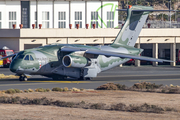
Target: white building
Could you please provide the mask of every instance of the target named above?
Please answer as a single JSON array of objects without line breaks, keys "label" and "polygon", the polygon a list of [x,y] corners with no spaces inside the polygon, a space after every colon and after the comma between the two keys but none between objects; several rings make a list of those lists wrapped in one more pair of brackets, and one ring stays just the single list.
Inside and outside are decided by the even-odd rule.
[{"label": "white building", "polygon": [[96,24],[96,28],[114,28],[118,26],[118,11],[115,10],[118,9],[118,1],[116,0],[111,0],[92,1],[88,0],[82,1],[78,0],[74,1],[58,0],[50,0],[46,1],[38,0],[28,0],[30,1],[25,0],[19,1],[21,0],[15,0],[11,1],[7,0],[0,0],[0,29],[7,29],[12,28],[13,24],[16,24],[16,28],[17,26],[18,28],[19,24],[23,24],[23,28],[32,28],[32,24],[36,24],[36,28],[40,24],[42,24],[42,28],[69,28],[69,24],[72,24],[72,28],[76,28],[76,24],[79,24],[79,28],[85,28],[87,23],[88,25],[89,23],[89,27],[92,27],[92,24]]}]

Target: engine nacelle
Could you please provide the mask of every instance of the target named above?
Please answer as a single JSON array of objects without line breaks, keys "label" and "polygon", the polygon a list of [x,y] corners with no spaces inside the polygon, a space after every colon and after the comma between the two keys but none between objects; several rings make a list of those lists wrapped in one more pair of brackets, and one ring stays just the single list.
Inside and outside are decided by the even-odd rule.
[{"label": "engine nacelle", "polygon": [[81,56],[67,55],[63,57],[62,62],[65,67],[71,67],[82,68],[86,66],[90,66],[91,65],[91,61],[86,58]]}]

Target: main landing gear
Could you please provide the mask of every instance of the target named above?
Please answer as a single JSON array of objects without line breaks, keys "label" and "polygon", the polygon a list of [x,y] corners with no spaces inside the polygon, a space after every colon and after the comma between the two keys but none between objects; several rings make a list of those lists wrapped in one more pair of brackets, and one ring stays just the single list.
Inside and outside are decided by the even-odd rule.
[{"label": "main landing gear", "polygon": [[27,76],[23,75],[22,74],[19,78],[20,81],[27,81]]}]

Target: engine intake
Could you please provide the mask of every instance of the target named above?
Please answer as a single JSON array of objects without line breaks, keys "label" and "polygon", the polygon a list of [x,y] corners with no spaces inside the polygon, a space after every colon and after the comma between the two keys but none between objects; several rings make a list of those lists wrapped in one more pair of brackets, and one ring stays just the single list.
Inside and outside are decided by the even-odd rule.
[{"label": "engine intake", "polygon": [[81,56],[67,55],[63,57],[62,62],[65,67],[73,67],[80,68],[84,67],[89,66],[91,65],[91,61],[90,60],[86,58]]}]

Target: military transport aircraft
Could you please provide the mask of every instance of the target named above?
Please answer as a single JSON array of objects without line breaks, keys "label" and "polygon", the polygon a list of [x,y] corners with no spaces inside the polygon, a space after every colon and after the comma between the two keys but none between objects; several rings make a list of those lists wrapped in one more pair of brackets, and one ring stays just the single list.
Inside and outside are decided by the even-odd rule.
[{"label": "military transport aircraft", "polygon": [[53,78],[54,79],[66,79],[67,77],[85,80],[89,80],[94,77],[96,77],[99,72],[107,70],[124,63],[131,59],[145,60],[149,61],[160,62],[174,62],[172,61],[152,58],[140,56],[138,55],[144,50],[140,49],[134,48],[134,46],[142,28],[150,12],[154,11],[152,7],[138,6],[129,6],[127,9],[127,18],[125,23],[123,27],[118,34],[115,40],[111,45],[105,46],[89,46],[69,44],[55,44],[47,45],[36,48],[31,49],[27,49],[16,54],[11,55],[3,58],[12,57],[12,61],[10,65],[10,70],[18,75],[20,81],[27,81],[27,75],[40,75]]}]

